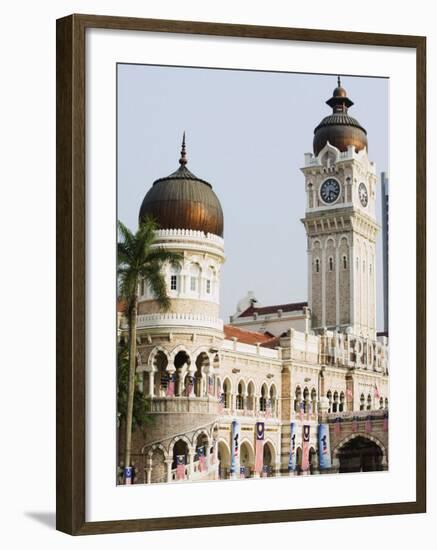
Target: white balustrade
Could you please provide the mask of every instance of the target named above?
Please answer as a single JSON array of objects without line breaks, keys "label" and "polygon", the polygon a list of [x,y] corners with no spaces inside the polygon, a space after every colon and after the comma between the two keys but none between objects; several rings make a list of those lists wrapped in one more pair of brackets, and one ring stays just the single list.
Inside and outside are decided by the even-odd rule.
[{"label": "white balustrade", "polygon": [[179,326],[201,327],[210,328],[221,331],[223,330],[223,321],[215,317],[212,317],[201,314],[183,313],[158,313],[154,314],[142,314],[137,316],[137,324],[138,328],[151,327],[176,326],[181,327]]}]

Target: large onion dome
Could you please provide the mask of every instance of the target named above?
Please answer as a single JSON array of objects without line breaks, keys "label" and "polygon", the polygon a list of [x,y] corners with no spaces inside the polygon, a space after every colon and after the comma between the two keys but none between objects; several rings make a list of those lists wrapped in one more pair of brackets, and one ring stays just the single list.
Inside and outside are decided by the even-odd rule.
[{"label": "large onion dome", "polygon": [[147,217],[153,218],[157,223],[160,229],[185,229],[201,231],[214,234],[223,237],[223,214],[221,205],[210,183],[197,177],[186,167],[187,163],[185,141],[185,132],[183,137],[179,169],[168,176],[155,181],[143,200],[139,214],[140,223]]},{"label": "large onion dome", "polygon": [[348,108],[352,106],[353,102],[348,98],[346,90],[341,86],[340,77],[338,77],[338,86],[334,89],[332,97],[325,102],[334,110],[332,114],[324,118],[314,130],[313,149],[315,155],[318,155],[328,141],[332,145],[336,147],[341,151],[346,151],[349,145],[354,145],[356,152],[368,147],[367,136],[367,132],[356,119],[348,115]]}]

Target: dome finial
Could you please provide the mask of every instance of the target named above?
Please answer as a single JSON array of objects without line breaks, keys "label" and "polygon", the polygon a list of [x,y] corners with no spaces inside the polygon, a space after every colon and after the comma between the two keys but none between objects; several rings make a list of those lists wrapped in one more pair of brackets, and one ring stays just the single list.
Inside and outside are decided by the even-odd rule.
[{"label": "dome finial", "polygon": [[339,74],[337,78],[337,83],[338,87],[341,87],[341,79]]},{"label": "dome finial", "polygon": [[179,162],[181,166],[183,166],[187,164],[186,151],[185,136],[185,132],[184,130],[183,135],[181,150],[181,156]]}]

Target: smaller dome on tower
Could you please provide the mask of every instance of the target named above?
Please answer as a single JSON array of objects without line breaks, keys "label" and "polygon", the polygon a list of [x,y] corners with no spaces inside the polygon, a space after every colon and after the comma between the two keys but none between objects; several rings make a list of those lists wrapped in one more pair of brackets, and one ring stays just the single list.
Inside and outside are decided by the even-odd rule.
[{"label": "smaller dome on tower", "polygon": [[368,147],[367,136],[367,132],[356,119],[348,115],[348,108],[352,106],[353,102],[348,98],[346,90],[341,85],[340,77],[338,77],[338,82],[337,86],[333,91],[332,97],[325,102],[334,110],[331,115],[326,116],[314,130],[313,149],[316,156],[328,142],[342,151],[346,151],[350,145],[354,145],[356,152]]}]

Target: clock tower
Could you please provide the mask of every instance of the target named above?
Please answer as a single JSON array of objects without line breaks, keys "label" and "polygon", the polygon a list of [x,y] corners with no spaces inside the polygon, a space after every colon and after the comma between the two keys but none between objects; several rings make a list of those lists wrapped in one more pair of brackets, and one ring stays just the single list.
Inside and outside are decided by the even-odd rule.
[{"label": "clock tower", "polygon": [[333,92],[333,96],[326,102],[332,109],[332,114],[324,118],[314,130],[313,153],[306,153],[303,170],[307,201],[304,222],[307,235],[308,265],[308,301],[312,316],[312,327],[317,333],[323,329],[345,331],[368,338],[376,339],[376,237],[379,228],[376,221],[375,205],[377,180],[375,165],[369,161],[366,131],[357,120],[348,114],[348,109],[353,105],[338,77],[338,85]]}]

